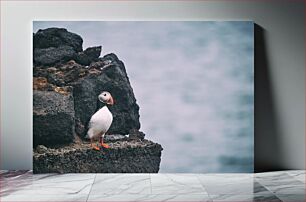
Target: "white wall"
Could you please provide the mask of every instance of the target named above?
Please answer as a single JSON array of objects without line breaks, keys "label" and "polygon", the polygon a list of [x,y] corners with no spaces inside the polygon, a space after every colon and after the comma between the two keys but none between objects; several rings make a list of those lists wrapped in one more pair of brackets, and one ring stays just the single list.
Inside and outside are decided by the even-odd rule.
[{"label": "white wall", "polygon": [[[174,1],[163,2],[159,1],[124,1],[104,2],[100,1],[82,2],[60,2],[50,1],[46,2],[32,1],[1,1],[1,148],[1,169],[32,169],[32,96],[31,92],[32,86],[32,50],[31,46],[32,30],[32,20],[165,20],[252,20],[263,28],[265,39],[266,54],[268,61],[267,67],[269,74],[267,78],[270,83],[272,103],[268,104],[265,111],[265,97],[255,99],[260,99],[259,106],[255,105],[255,113],[257,117],[256,132],[255,145],[256,164],[267,168],[300,169],[305,169],[305,132],[304,128],[305,120],[305,53],[304,44],[305,28],[304,5],[303,1],[242,1],[229,0],[225,1],[194,1],[190,2]],[[270,130],[268,123],[270,119],[260,122],[271,115],[264,116],[268,112],[273,112],[275,130]],[[256,85],[261,82],[261,76],[255,79]],[[264,85],[258,85],[263,90],[266,90]],[[277,145],[277,150],[273,147]],[[272,105],[273,110],[269,109]]]}]

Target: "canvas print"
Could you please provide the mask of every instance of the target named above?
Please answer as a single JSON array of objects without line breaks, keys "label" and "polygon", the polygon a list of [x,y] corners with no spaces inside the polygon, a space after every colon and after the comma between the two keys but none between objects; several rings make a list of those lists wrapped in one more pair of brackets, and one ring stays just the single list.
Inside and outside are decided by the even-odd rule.
[{"label": "canvas print", "polygon": [[33,21],[33,173],[195,173],[253,172],[254,164],[254,23],[249,21]]}]

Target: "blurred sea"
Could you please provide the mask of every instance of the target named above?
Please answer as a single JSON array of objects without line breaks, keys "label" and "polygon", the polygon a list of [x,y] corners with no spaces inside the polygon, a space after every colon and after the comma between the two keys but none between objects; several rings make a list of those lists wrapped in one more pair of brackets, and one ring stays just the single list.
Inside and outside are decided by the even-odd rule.
[{"label": "blurred sea", "polygon": [[34,33],[39,29],[51,27],[63,27],[82,36],[84,43],[83,47],[103,45],[102,55],[113,52],[124,62],[138,103],[140,107],[141,130],[145,132],[147,138],[160,143],[163,147],[161,167],[160,172],[167,173],[246,172],[253,172],[254,146],[254,61],[253,22],[244,21],[226,22],[203,21],[193,22],[186,21],[180,22],[128,22],[62,21],[34,21],[33,26]]}]

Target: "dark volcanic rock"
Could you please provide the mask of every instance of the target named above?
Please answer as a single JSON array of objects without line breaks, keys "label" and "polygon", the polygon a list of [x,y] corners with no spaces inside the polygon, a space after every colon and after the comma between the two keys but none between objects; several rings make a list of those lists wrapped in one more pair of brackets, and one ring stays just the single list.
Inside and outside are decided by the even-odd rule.
[{"label": "dark volcanic rock", "polygon": [[60,88],[54,89],[59,92],[51,91],[40,91],[34,90],[33,93],[33,137],[34,141],[33,144],[35,146],[39,144],[48,145],[54,145],[72,142],[74,137],[74,106],[72,94]]},{"label": "dark volcanic rock", "polygon": [[[103,57],[100,61],[91,64],[89,71],[87,75],[71,84],[73,87],[76,121],[76,132],[83,137],[87,130],[87,125],[91,117],[100,107],[100,103],[97,98],[100,93],[105,90],[110,92],[115,100],[115,104],[109,108],[113,115],[113,122],[108,132],[110,134],[128,134],[131,129],[140,129],[139,114],[139,106],[138,106],[123,63],[119,60],[115,54],[110,54]],[[111,61],[111,63],[105,62],[106,61]]]},{"label": "dark volcanic rock", "polygon": [[51,47],[43,49],[37,49],[39,48],[34,49],[34,62],[35,64],[44,65],[52,65],[59,62],[65,62],[71,59],[75,56],[76,52],[75,51],[72,47],[68,46],[61,46],[57,48]]},{"label": "dark volcanic rock", "polygon": [[98,151],[92,149],[89,144],[70,145],[68,146],[56,149],[49,149],[43,154],[35,150],[34,149],[33,162],[33,172],[36,173],[110,173],[158,173],[162,148],[159,144],[146,140],[137,140],[127,141],[123,141],[117,141],[109,144],[111,148]]},{"label": "dark volcanic rock", "polygon": [[80,52],[83,50],[82,47],[83,39],[78,35],[74,33],[68,32],[66,29],[62,28],[49,28],[42,30],[38,30],[38,32],[34,34],[33,39],[33,45],[34,49],[38,48],[39,49],[43,49],[52,47],[57,48],[63,46],[68,46],[72,47],[75,52]]},{"label": "dark volcanic rock", "polygon": [[99,58],[102,48],[101,46],[96,46],[98,47],[90,47],[85,50],[86,51],[80,52],[78,53],[75,58],[75,61],[80,64],[85,65],[90,65],[91,62],[97,61],[98,57]]},{"label": "dark volcanic rock", "polygon": [[98,101],[98,95],[103,91],[109,91],[112,95],[115,101],[115,104],[109,108],[113,115],[113,122],[109,131],[107,132],[110,134],[128,134],[132,130],[139,130],[140,126],[139,117],[139,106],[138,106],[124,66],[123,62],[119,60],[115,54],[109,54],[100,59],[96,62],[92,62],[90,66],[87,68],[73,61],[58,65],[59,66],[46,68],[40,66],[34,67],[34,75],[35,77],[33,85],[34,89],[47,90],[53,89],[57,86],[63,87],[68,85],[73,87],[73,95],[76,126],[76,132],[79,136],[84,137],[87,131],[87,125],[92,115],[100,108],[102,103]]},{"label": "dark volcanic rock", "polygon": [[130,129],[129,138],[130,139],[138,139],[143,140],[145,136],[146,135],[142,132],[138,130],[132,129],[131,131]]},{"label": "dark volcanic rock", "polygon": [[[34,62],[33,67],[33,120],[34,148],[33,169],[35,173],[61,172],[59,173],[96,172],[114,173],[125,172],[138,173],[142,172],[151,173],[158,172],[161,159],[162,146],[145,139],[144,133],[140,132],[139,109],[124,65],[115,54],[109,54],[100,58],[102,46],[91,47],[83,51],[82,46],[83,40],[79,35],[69,32],[65,29],[55,28],[43,29],[34,34],[33,55]],[[108,106],[113,115],[113,121],[105,139],[112,148],[99,151],[93,150],[88,143],[81,139],[86,135],[89,119],[100,108],[102,103],[98,101],[98,95],[103,91],[110,91],[115,101],[114,106]]]},{"label": "dark volcanic rock", "polygon": [[[73,90],[72,99],[74,107],[75,117],[75,131],[79,136],[84,137],[87,130],[87,125],[91,117],[101,106],[97,98],[102,91],[109,91],[115,100],[115,104],[109,108],[113,115],[113,122],[108,134],[128,134],[132,130],[139,130],[140,126],[139,117],[139,109],[124,65],[115,54],[109,54],[99,59],[102,47],[98,46],[88,48],[82,52],[82,39],[77,35],[69,32],[65,29],[53,28],[43,30],[39,30],[34,36],[34,67],[33,74],[35,78],[33,86],[34,90],[56,91],[57,87],[73,86]],[[62,143],[67,142],[63,139]]]},{"label": "dark volcanic rock", "polygon": [[88,65],[92,62],[97,61],[100,55],[102,46],[90,47],[83,51],[82,45],[83,41],[81,37],[62,28],[49,28],[44,30],[40,30],[34,34],[33,45],[34,49],[33,54],[34,63],[37,67],[37,65],[50,66],[59,63],[64,63],[68,61],[73,59],[78,63],[82,65]]},{"label": "dark volcanic rock", "polygon": [[94,47],[91,47],[87,48],[84,52],[85,56],[86,54],[90,60],[93,60],[99,58],[100,54],[101,54],[102,46],[98,46]]}]

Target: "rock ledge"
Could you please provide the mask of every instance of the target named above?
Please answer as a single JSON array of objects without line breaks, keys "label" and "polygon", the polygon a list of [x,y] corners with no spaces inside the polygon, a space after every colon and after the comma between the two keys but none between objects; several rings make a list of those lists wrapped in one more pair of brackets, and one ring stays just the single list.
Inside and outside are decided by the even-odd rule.
[{"label": "rock ledge", "polygon": [[54,148],[47,148],[43,146],[38,146],[34,151],[33,158],[34,168],[33,172],[36,173],[157,173],[159,169],[161,153],[162,149],[161,145],[145,139],[141,140],[129,139],[124,139],[119,141],[107,142],[111,148],[107,149],[101,149],[101,151],[96,151],[91,148],[89,143],[74,143],[64,147]]}]

